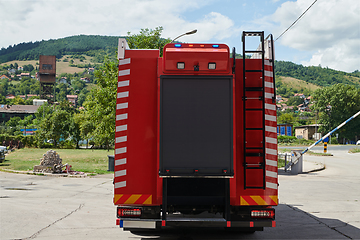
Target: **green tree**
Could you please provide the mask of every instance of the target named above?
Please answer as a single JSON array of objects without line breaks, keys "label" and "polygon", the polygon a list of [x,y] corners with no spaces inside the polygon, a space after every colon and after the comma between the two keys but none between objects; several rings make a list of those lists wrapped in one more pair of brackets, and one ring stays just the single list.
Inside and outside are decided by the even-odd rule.
[{"label": "green tree", "polygon": [[162,56],[163,47],[168,43],[171,42],[171,39],[167,39],[161,38],[161,33],[163,29],[162,25],[161,27],[156,27],[154,30],[146,28],[145,29],[141,29],[139,34],[135,34],[131,35],[131,32],[128,32],[128,36],[127,41],[130,48],[131,49],[160,49],[160,56]]},{"label": "green tree", "polygon": [[[86,134],[87,139],[92,138],[97,145],[104,146],[109,150],[110,145],[114,144],[115,132],[115,121],[116,99],[118,68],[118,64],[107,59],[105,59],[104,64],[100,69],[95,71],[95,76],[97,80],[98,86],[92,90],[86,101],[84,103],[85,111],[83,112],[84,116],[84,120],[81,124],[81,128],[83,132],[83,136]],[[88,126],[92,126],[90,130]]]},{"label": "green tree", "polygon": [[304,101],[302,98],[301,98],[297,96],[295,97],[290,97],[286,103],[289,106],[297,106],[305,102]]},{"label": "green tree", "polygon": [[39,129],[36,133],[40,143],[46,141],[44,140],[49,139],[53,140],[54,147],[57,147],[60,139],[67,139],[70,135],[70,128],[74,109],[70,102],[66,101],[62,101],[59,105],[52,106],[45,104],[40,107],[35,115],[39,118]]},{"label": "green tree", "polygon": [[[333,129],[357,112],[360,111],[360,90],[352,86],[344,84],[337,84],[325,88],[316,90],[314,96],[314,109],[319,112],[319,123],[323,125],[320,127],[320,131],[327,132]],[[340,139],[345,138],[350,139],[354,139],[355,137],[360,135],[360,118],[358,117],[348,123],[344,126],[338,131]]]},{"label": "green tree", "polygon": [[292,113],[284,113],[280,115],[277,120],[279,121],[277,122],[283,124],[285,123],[289,124],[293,124],[295,120],[295,119]]},{"label": "green tree", "polygon": [[[88,95],[83,105],[85,109],[80,118],[80,127],[83,138],[92,139],[98,146],[104,146],[109,150],[110,145],[114,144],[115,132],[116,94],[117,90],[118,62],[113,62],[107,57],[105,57],[104,63],[99,69],[95,71],[95,79],[97,82],[97,87],[91,90],[91,94]],[[141,29],[140,33],[132,35],[129,31],[127,39],[130,49],[160,49],[162,52],[162,49],[166,43],[170,42],[170,39],[165,39],[161,38],[162,27],[158,27],[154,30],[148,29]]]}]

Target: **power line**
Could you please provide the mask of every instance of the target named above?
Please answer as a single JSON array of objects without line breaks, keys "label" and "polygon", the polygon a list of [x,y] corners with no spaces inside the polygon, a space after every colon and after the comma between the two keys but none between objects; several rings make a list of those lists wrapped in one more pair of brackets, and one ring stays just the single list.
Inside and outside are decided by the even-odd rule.
[{"label": "power line", "polygon": [[276,41],[289,30],[292,26],[296,24],[296,22],[300,20],[305,13],[318,1],[316,0],[300,15],[284,32],[280,35],[280,36],[276,38],[274,42]]}]

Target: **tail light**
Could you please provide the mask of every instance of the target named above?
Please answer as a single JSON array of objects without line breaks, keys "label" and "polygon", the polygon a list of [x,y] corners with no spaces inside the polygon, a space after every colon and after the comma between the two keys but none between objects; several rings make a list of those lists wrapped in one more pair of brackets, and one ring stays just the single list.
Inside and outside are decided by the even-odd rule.
[{"label": "tail light", "polygon": [[141,217],[141,208],[135,208],[127,207],[125,208],[118,208],[117,211],[117,216],[118,218],[125,217]]},{"label": "tail light", "polygon": [[251,213],[251,217],[254,218],[261,218],[274,219],[275,217],[275,210],[273,209],[266,209],[262,210],[252,210]]}]

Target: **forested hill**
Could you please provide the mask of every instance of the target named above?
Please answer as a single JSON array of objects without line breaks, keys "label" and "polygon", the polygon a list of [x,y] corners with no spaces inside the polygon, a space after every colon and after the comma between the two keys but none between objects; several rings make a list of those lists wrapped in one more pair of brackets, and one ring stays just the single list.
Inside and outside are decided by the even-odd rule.
[{"label": "forested hill", "polygon": [[4,48],[0,49],[0,63],[2,63],[14,60],[38,60],[40,55],[54,55],[58,58],[60,58],[64,55],[80,54],[93,55],[93,51],[103,50],[111,55],[115,55],[118,43],[118,37],[110,36],[86,35],[79,35],[59,39],[55,40],[51,40],[34,42],[22,43]]},{"label": "forested hill", "polygon": [[[73,54],[94,56],[101,52],[109,55],[115,59],[117,47],[119,37],[111,36],[87,35],[79,35],[59,39],[35,42],[22,43],[4,48],[0,49],[0,63],[16,60],[38,60],[40,55],[55,55],[58,59],[65,55],[75,55]],[[355,71],[352,73],[348,73],[318,66],[312,66],[308,67],[290,62],[282,61],[275,61],[275,71],[277,76],[293,77],[320,86],[327,86],[339,83],[354,85],[360,88],[360,69]],[[103,57],[104,54],[99,54]]]},{"label": "forested hill", "polygon": [[353,85],[360,87],[360,73],[358,69],[352,73],[348,73],[327,68],[323,68],[320,66],[310,66],[308,67],[290,62],[282,61],[275,61],[275,74],[278,76],[292,77],[298,79],[320,86],[329,86],[334,84],[341,83]]}]

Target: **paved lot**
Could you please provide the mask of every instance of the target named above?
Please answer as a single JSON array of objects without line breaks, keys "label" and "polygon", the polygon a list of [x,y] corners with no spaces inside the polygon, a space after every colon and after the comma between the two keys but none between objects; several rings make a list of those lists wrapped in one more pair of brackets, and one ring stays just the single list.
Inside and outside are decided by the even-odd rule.
[{"label": "paved lot", "polygon": [[325,163],[326,167],[324,171],[298,175],[294,176],[280,173],[279,177],[280,185],[280,205],[276,208],[277,228],[267,228],[262,232],[250,234],[227,232],[216,230],[200,230],[168,231],[160,233],[152,232],[133,233],[121,231],[115,224],[115,208],[112,202],[113,192],[112,175],[92,178],[70,178],[27,175],[0,172],[0,239],[133,239],[159,239],[163,240],[172,239],[182,240],[201,239],[353,239],[360,238],[360,176],[358,172],[360,165],[360,154],[350,155],[343,151],[334,151],[334,157],[314,157],[305,155],[305,161],[320,162]]}]

